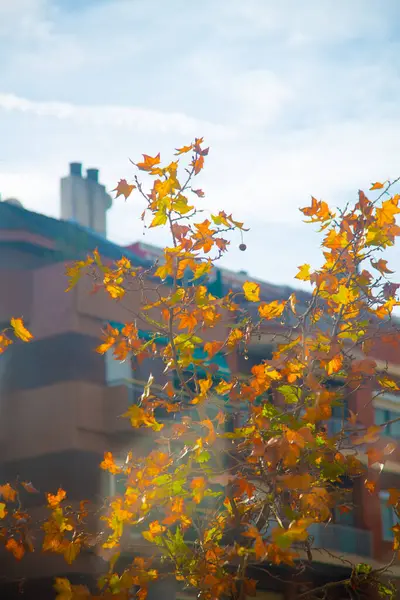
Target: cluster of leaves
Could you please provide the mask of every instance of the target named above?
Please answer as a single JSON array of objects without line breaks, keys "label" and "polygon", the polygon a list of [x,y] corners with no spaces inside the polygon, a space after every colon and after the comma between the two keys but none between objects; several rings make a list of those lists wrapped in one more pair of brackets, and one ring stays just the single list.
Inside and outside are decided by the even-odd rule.
[{"label": "cluster of leaves", "polygon": [[0,354],[2,354],[13,342],[9,335],[10,330],[16,338],[25,342],[29,342],[33,339],[33,335],[30,332],[25,326],[22,318],[12,318],[10,322],[10,327],[5,329],[0,332]]},{"label": "cluster of leaves", "polygon": [[[125,258],[106,265],[97,251],[67,269],[70,290],[84,273],[93,277],[95,291],[102,289],[117,301],[139,295],[140,307],[121,330],[109,325],[97,350],[101,354],[112,351],[116,360],[134,359],[133,365],[152,357],[162,361],[167,382],[161,389],[151,375],[138,402],[129,407],[126,416],[133,426],[153,436],[156,449],[141,457],[134,446],[122,462],[106,451],[101,467],[123,482],[124,491],[111,500],[102,517],[105,527],[102,549],[109,554],[109,573],[99,581],[99,597],[127,598],[134,585],[141,600],[145,598],[150,581],[173,575],[181,583],[194,589],[203,600],[213,600],[228,594],[241,599],[255,594],[256,581],[249,576],[249,569],[273,569],[281,564],[290,566],[294,575],[302,572],[313,558],[314,541],[309,527],[331,521],[334,509],[346,512],[353,509],[352,489],[356,479],[374,495],[380,471],[398,447],[391,441],[379,445],[384,425],[368,426],[357,411],[344,412],[345,403],[351,406],[359,391],[373,385],[376,395],[399,392],[399,382],[373,358],[378,344],[398,347],[400,336],[391,312],[399,303],[396,293],[399,286],[386,278],[391,272],[379,253],[394,244],[400,230],[395,221],[400,197],[390,193],[392,183],[374,183],[371,190],[383,190],[374,201],[360,191],[355,206],[335,211],[313,197],[309,207],[301,209],[308,223],[318,224],[322,233],[323,262],[319,268],[301,265],[296,279],[310,282],[312,291],[306,304],[293,293],[285,300],[264,298],[259,282],[246,281],[240,293],[230,291],[221,297],[210,293],[207,282],[216,262],[228,249],[227,233],[244,231],[243,224],[221,210],[201,220],[203,191],[191,183],[201,171],[209,151],[198,138],[193,143],[177,150],[177,156],[192,154],[183,179],[178,179],[179,158],[162,168],[160,155],[145,158],[135,166],[154,179],[148,194],[136,176],[131,184],[124,179],[117,184],[116,195],[128,198],[135,192],[145,203],[142,221],[149,219],[149,228],[168,227],[172,244],[164,248],[162,260],[147,268],[137,267]],[[82,530],[63,513],[58,501],[46,526],[45,550],[59,552],[71,561],[85,542]],[[274,344],[273,358],[260,360],[247,377],[221,378],[216,357],[243,353],[245,357],[264,333]],[[379,580],[380,573],[365,565],[354,565],[350,578],[341,583],[355,591],[370,583],[385,597],[393,596],[393,589]],[[134,529],[143,537],[143,557],[136,557],[126,569],[117,569],[121,552],[129,549],[129,534]],[[60,578],[56,583],[59,599],[92,598],[89,591]],[[340,431],[332,435],[326,429],[334,407],[344,408]],[[400,492],[391,489],[389,502],[398,515]],[[394,527],[394,561],[399,550],[400,526]],[[138,322],[151,333],[145,342],[140,335]],[[160,408],[175,419],[158,418]]]}]

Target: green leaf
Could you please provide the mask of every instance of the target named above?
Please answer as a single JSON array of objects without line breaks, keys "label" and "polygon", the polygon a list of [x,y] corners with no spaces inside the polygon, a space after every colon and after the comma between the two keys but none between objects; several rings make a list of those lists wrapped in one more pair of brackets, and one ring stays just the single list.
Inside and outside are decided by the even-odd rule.
[{"label": "green leaf", "polygon": [[300,394],[300,390],[298,386],[286,385],[282,385],[277,388],[278,392],[280,392],[284,397],[287,403],[294,404],[292,403],[297,403],[299,400]]},{"label": "green leaf", "polygon": [[372,569],[372,566],[365,563],[360,563],[356,565],[355,569],[355,573],[359,575],[365,575],[371,573]]},{"label": "green leaf", "polygon": [[210,453],[207,450],[203,450],[195,459],[196,462],[200,464],[205,463],[209,461],[211,457]]}]

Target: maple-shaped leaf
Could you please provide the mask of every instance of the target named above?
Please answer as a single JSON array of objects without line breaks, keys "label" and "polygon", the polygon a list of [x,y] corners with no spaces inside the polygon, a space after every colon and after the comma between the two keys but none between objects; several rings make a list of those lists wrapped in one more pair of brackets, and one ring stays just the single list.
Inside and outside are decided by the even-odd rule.
[{"label": "maple-shaped leaf", "polygon": [[143,159],[145,159],[141,162],[135,164],[141,170],[147,171],[151,171],[155,165],[159,164],[160,162],[160,153],[158,153],[157,156],[153,157],[149,156],[150,155],[143,154]]},{"label": "maple-shaped leaf", "polygon": [[377,378],[378,381],[381,386],[386,389],[394,391],[399,391],[400,389],[397,383],[397,382],[385,375]]},{"label": "maple-shaped leaf", "polygon": [[32,340],[34,336],[30,332],[25,326],[22,318],[12,318],[10,322],[13,329],[14,335],[23,341],[28,342]]},{"label": "maple-shaped leaf", "polygon": [[384,186],[385,185],[379,182],[375,182],[375,184],[374,182],[370,188],[370,191],[375,190],[382,189]]},{"label": "maple-shaped leaf", "polygon": [[203,499],[206,488],[206,481],[204,477],[196,477],[192,479],[191,483],[191,487],[193,491],[193,498],[196,504],[199,504],[202,500]]},{"label": "maple-shaped leaf", "polygon": [[377,260],[379,261],[373,262],[371,259],[371,263],[373,267],[383,274],[391,274],[395,272],[393,271],[388,269],[387,266],[387,260],[381,259]]},{"label": "maple-shaped leaf", "polygon": [[114,475],[120,473],[121,473],[122,469],[115,464],[114,458],[111,452],[105,452],[103,461],[101,462],[100,466],[102,469],[107,471]]},{"label": "maple-shaped leaf", "polygon": [[259,306],[258,310],[260,317],[264,319],[269,320],[277,318],[281,316],[286,306],[286,302],[276,300],[269,303],[264,303]]},{"label": "maple-shaped leaf", "polygon": [[243,289],[246,300],[250,301],[251,302],[258,302],[260,299],[260,286],[259,284],[254,282],[246,281],[243,285]]},{"label": "maple-shaped leaf", "polygon": [[398,206],[399,197],[393,197],[386,201],[382,202],[381,208],[376,208],[376,224],[380,229],[386,225],[394,223],[395,221],[394,215],[399,214],[400,210]]},{"label": "maple-shaped leaf", "polygon": [[193,161],[192,165],[194,169],[194,174],[196,175],[200,172],[204,165],[204,158],[201,154],[198,158]]},{"label": "maple-shaped leaf", "polygon": [[310,279],[310,265],[308,264],[304,264],[298,267],[299,271],[295,277],[296,278],[303,281],[309,281]]},{"label": "maple-shaped leaf", "polygon": [[74,562],[81,550],[81,543],[79,539],[76,539],[76,540],[68,542],[65,546],[64,548],[63,555],[66,562],[71,565]]},{"label": "maple-shaped leaf", "polygon": [[5,546],[8,551],[12,553],[17,560],[21,560],[23,557],[25,553],[24,545],[19,541],[13,538],[9,538],[7,541]]},{"label": "maple-shaped leaf", "polygon": [[132,192],[136,187],[136,186],[132,184],[128,184],[127,180],[125,179],[121,179],[118,183],[116,188],[111,191],[116,191],[116,195],[115,198],[117,198],[121,195],[123,195],[125,199],[125,200],[129,197]]},{"label": "maple-shaped leaf", "polygon": [[180,155],[188,152],[192,150],[193,146],[192,144],[190,145],[184,146],[178,149],[175,150],[177,150],[175,154],[176,155]]},{"label": "maple-shaped leaf", "polygon": [[0,485],[0,497],[5,498],[3,499],[7,502],[14,502],[17,496],[17,491],[8,483],[4,484],[6,485]]},{"label": "maple-shaped leaf", "polygon": [[55,495],[54,495],[50,493],[47,493],[47,497],[48,505],[52,508],[54,509],[58,507],[61,502],[66,498],[66,491],[61,488],[60,487]]}]

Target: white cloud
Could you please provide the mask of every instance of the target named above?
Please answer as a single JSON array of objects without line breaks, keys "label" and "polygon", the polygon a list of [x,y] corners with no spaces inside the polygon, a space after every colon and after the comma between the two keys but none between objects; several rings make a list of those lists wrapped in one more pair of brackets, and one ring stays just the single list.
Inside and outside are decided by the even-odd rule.
[{"label": "white cloud", "polygon": [[118,106],[75,105],[71,103],[47,101],[41,102],[33,101],[10,94],[0,93],[0,109],[30,113],[35,116],[72,120],[78,125],[93,125],[99,127],[105,127],[134,129],[148,133],[156,132],[162,134],[173,132],[178,135],[194,136],[200,129],[205,129],[217,139],[220,137],[231,138],[234,132],[226,127],[190,117],[182,113],[157,111],[139,107]]}]

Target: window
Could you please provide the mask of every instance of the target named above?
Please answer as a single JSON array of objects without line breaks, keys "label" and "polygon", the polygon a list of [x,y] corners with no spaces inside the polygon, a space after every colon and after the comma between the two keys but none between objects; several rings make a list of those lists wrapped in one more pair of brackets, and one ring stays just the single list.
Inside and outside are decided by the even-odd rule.
[{"label": "window", "polygon": [[[400,417],[400,412],[398,412],[382,408],[375,408],[375,423],[378,425],[382,425],[387,422]],[[390,437],[400,438],[400,421],[387,425],[384,429],[385,434]]]},{"label": "window", "polygon": [[109,386],[122,384],[130,382],[132,378],[132,371],[131,358],[128,356],[126,360],[121,362],[122,361],[117,360],[113,354],[112,350],[110,350],[105,353],[105,373],[106,381]]},{"label": "window", "polygon": [[393,541],[394,533],[392,529],[397,522],[397,519],[394,511],[392,507],[388,506],[387,501],[389,497],[389,493],[384,491],[379,493],[380,499],[381,512],[382,534],[382,539],[389,542]]}]

